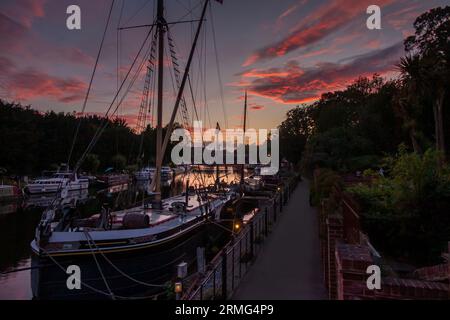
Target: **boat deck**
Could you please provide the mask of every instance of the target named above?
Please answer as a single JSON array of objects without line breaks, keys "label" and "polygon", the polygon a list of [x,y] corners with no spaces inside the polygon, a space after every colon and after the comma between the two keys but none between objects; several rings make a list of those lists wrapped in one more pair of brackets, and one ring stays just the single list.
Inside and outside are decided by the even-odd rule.
[{"label": "boat deck", "polygon": [[[180,227],[202,216],[205,211],[200,208],[206,206],[208,202],[199,202],[196,196],[189,196],[189,205],[186,214],[176,214],[171,209],[171,205],[176,202],[185,202],[185,196],[176,196],[163,200],[163,210],[158,210],[141,206],[112,213],[113,221],[113,226],[111,230],[106,230],[98,228],[86,227],[79,227],[71,232],[53,232],[52,241],[58,242],[63,241],[74,241],[84,239],[83,231],[88,231],[94,240],[101,240],[127,238],[141,236],[151,236]],[[122,229],[122,221],[125,215],[132,212],[139,213],[145,213],[150,219],[150,224],[147,228],[133,229]],[[218,208],[223,201],[216,195],[209,195],[209,201],[212,209]],[[99,218],[98,214],[90,218]]]}]

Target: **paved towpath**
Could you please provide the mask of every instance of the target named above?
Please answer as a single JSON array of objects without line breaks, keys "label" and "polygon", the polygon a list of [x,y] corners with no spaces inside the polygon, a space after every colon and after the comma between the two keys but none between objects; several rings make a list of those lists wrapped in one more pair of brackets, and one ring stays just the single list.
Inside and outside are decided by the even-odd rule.
[{"label": "paved towpath", "polygon": [[317,213],[314,208],[309,206],[309,183],[304,179],[298,186],[291,196],[289,203],[285,206],[273,231],[265,243],[254,264],[242,280],[233,297],[234,300],[253,299],[259,300],[284,299],[288,300],[307,299],[326,299],[327,295],[323,283],[320,256]]}]

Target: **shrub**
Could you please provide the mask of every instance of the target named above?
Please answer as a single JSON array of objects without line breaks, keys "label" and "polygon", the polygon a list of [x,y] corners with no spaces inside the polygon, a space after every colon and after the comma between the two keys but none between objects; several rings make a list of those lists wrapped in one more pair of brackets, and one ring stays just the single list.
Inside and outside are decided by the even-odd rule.
[{"label": "shrub", "polygon": [[316,177],[314,182],[311,186],[310,194],[311,204],[315,206],[319,205],[321,200],[329,196],[333,186],[340,181],[340,177],[337,173],[332,170],[328,169],[321,169]]},{"label": "shrub", "polygon": [[438,262],[441,252],[445,250],[447,243],[450,239],[450,176],[449,166],[439,166],[440,154],[430,149],[422,155],[406,152],[405,148],[400,147],[398,154],[393,157],[386,158],[385,163],[389,173],[387,177],[375,176],[370,185],[358,185],[347,188],[360,202],[362,213],[362,225],[376,246],[390,255],[401,256],[407,258],[412,262],[421,263],[431,263]]}]

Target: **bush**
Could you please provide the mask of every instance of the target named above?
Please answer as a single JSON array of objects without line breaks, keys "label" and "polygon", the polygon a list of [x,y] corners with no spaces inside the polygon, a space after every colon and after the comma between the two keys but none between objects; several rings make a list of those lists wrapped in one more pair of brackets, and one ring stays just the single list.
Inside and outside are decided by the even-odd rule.
[{"label": "bush", "polygon": [[124,156],[120,154],[116,154],[111,160],[112,164],[114,167],[116,171],[121,171],[125,169],[127,161],[125,157],[126,156]]},{"label": "bush", "polygon": [[404,257],[413,262],[423,264],[439,262],[439,255],[446,249],[447,243],[450,239],[450,176],[449,166],[439,166],[440,154],[430,149],[422,155],[415,153],[408,153],[402,146],[396,156],[385,159],[389,175],[385,177],[375,176],[371,184],[353,186],[347,189],[359,200],[363,212],[362,221],[363,227],[377,247],[391,255]]},{"label": "bush", "polygon": [[321,200],[329,196],[331,192],[333,186],[340,181],[340,177],[337,173],[332,170],[328,169],[320,169],[319,173],[316,176],[315,180],[313,184],[311,184],[310,197],[311,201],[311,205],[315,206],[319,205]]}]

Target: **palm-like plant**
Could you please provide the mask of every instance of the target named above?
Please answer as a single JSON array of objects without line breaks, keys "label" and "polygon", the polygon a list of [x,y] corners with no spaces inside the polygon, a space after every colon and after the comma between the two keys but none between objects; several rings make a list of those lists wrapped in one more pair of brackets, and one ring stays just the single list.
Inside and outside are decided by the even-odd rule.
[{"label": "palm-like plant", "polygon": [[433,101],[433,109],[435,124],[436,148],[445,156],[444,126],[443,117],[444,98],[446,94],[446,89],[450,80],[450,6],[445,6],[432,9],[418,17],[414,22],[415,34],[407,38],[404,43],[406,51],[418,57],[418,66],[417,70],[421,86],[426,91],[427,97]]},{"label": "palm-like plant", "polygon": [[420,60],[419,56],[410,55],[401,58],[400,62],[397,66],[400,72],[401,76],[397,86],[398,90],[393,101],[404,123],[404,126],[408,131],[414,151],[421,154],[422,150],[418,141],[417,123],[414,114],[414,107],[420,106],[418,96],[419,93],[424,91],[423,83],[422,79],[423,75],[420,64]]}]

